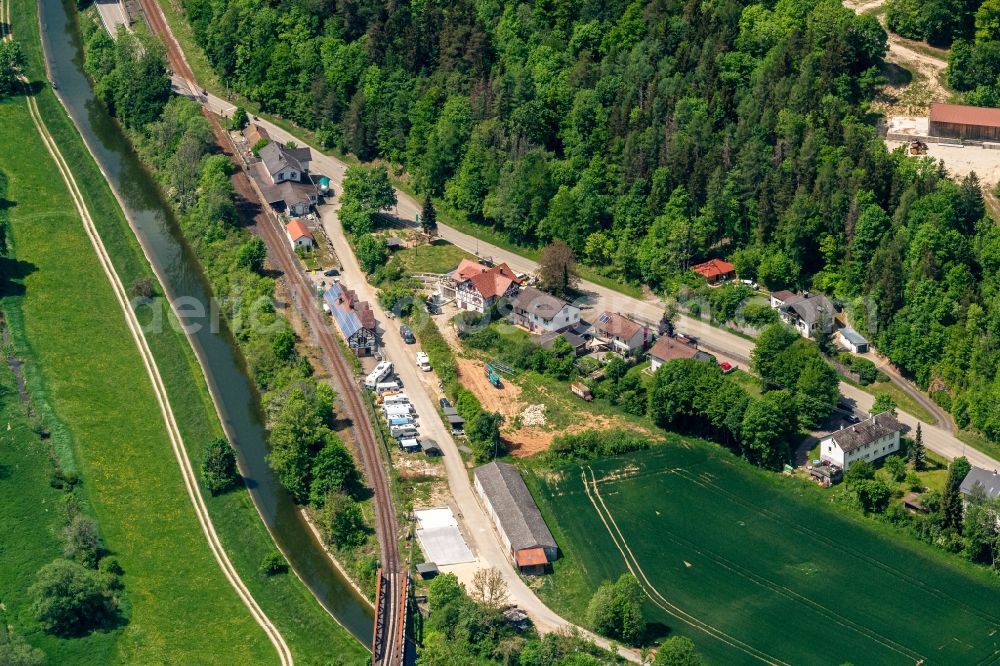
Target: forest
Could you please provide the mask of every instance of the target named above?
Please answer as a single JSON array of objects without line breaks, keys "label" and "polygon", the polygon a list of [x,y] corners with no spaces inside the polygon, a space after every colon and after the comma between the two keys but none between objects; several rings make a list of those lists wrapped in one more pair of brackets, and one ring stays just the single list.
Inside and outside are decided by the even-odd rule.
[{"label": "forest", "polygon": [[[565,241],[581,260],[622,281],[647,284],[659,293],[674,293],[691,263],[714,256],[731,259],[741,274],[772,288],[812,288],[844,302],[856,327],[953,414],[959,424],[1000,440],[999,382],[1000,301],[997,297],[1000,233],[986,216],[977,180],[952,183],[938,165],[888,151],[877,135],[871,104],[882,77],[886,35],[874,15],[855,15],[836,0],[595,2],[491,0],[389,2],[366,0],[184,0],[194,33],[225,85],[261,104],[264,109],[316,129],[325,145],[368,159],[386,159],[415,190],[437,197],[444,215],[464,216],[526,245]],[[995,86],[992,21],[981,17],[993,3],[963,8],[950,34],[972,38],[954,46],[950,75],[976,70],[962,91],[984,86],[982,101]],[[968,51],[976,66],[953,62]]]}]

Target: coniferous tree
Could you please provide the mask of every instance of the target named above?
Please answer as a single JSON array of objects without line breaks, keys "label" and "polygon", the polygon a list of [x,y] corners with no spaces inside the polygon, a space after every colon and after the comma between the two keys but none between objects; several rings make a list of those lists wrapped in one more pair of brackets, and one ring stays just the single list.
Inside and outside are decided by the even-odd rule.
[{"label": "coniferous tree", "polygon": [[923,470],[926,465],[926,451],[923,442],[921,425],[918,421],[914,440],[909,450],[909,461],[913,466],[914,470]]},{"label": "coniferous tree", "polygon": [[423,232],[428,235],[436,235],[437,231],[437,224],[436,211],[429,193],[426,193],[423,202],[420,222]]}]

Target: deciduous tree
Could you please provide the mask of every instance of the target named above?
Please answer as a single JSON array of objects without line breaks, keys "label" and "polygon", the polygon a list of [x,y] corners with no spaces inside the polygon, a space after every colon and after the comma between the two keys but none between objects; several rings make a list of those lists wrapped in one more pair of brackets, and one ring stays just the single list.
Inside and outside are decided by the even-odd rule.
[{"label": "deciduous tree", "polygon": [[539,260],[539,270],[538,277],[541,288],[561,296],[568,294],[578,283],[575,266],[575,259],[572,249],[562,241],[555,241],[543,249]]},{"label": "deciduous tree", "polygon": [[240,478],[235,455],[232,447],[225,438],[216,438],[210,442],[206,449],[202,468],[202,472],[205,483],[212,495],[217,495],[234,487]]}]

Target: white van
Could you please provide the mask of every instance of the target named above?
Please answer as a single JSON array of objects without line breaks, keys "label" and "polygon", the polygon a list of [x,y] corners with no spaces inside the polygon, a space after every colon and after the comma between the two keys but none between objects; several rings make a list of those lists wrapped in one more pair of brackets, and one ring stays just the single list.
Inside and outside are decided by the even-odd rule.
[{"label": "white van", "polygon": [[416,363],[418,367],[422,370],[426,372],[431,370],[431,366],[429,361],[429,357],[427,353],[419,350],[416,354]]},{"label": "white van", "polygon": [[387,361],[381,361],[376,367],[365,379],[365,387],[373,391],[379,383],[383,381],[392,374],[393,366],[391,362]]},{"label": "white van", "polygon": [[392,437],[396,439],[413,438],[417,436],[418,432],[415,426],[411,424],[406,425],[394,426],[390,426],[390,433]]}]

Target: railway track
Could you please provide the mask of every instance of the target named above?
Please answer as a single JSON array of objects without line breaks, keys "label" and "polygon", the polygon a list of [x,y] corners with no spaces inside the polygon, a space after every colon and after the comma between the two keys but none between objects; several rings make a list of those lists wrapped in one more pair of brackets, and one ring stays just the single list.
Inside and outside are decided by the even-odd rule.
[{"label": "railway track", "polygon": [[[255,220],[257,229],[268,248],[268,252],[275,265],[285,276],[294,303],[308,325],[315,342],[321,350],[324,362],[336,382],[366,478],[373,491],[376,516],[376,533],[379,541],[381,568],[388,578],[386,615],[390,630],[384,634],[385,645],[379,646],[384,658],[380,663],[402,663],[405,650],[406,576],[401,567],[397,540],[398,528],[385,466],[378,449],[379,445],[369,417],[360,388],[330,327],[330,319],[317,307],[314,288],[288,244],[277,219],[270,213],[264,198],[242,166],[238,153],[230,137],[215,117],[203,109],[212,126],[218,145],[239,169],[233,180],[243,214]],[[149,28],[165,43],[167,61],[175,74],[186,81],[197,96],[198,90],[196,79],[155,0],[139,0]]]}]

